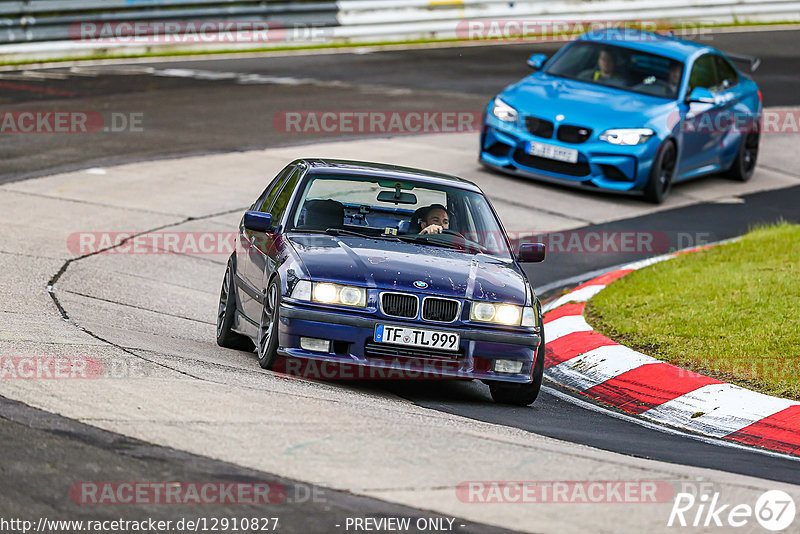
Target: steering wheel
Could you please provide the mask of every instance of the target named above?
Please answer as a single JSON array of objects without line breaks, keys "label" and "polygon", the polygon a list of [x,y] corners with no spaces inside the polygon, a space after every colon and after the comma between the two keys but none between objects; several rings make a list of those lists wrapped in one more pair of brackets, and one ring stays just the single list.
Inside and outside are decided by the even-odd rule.
[{"label": "steering wheel", "polygon": [[487,249],[479,243],[470,239],[465,236],[460,232],[454,230],[448,229],[443,229],[441,235],[448,235],[462,239],[466,248],[472,248],[480,252],[486,252]]},{"label": "steering wheel", "polygon": [[443,229],[441,233],[444,234],[456,236],[460,237],[466,240],[466,237],[461,233],[457,231],[449,229]]}]

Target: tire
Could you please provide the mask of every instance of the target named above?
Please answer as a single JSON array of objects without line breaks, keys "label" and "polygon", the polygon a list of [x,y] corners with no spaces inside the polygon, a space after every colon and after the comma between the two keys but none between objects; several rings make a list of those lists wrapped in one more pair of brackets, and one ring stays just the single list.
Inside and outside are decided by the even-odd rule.
[{"label": "tire", "polygon": [[543,380],[545,345],[543,336],[537,351],[533,371],[533,382],[526,384],[514,384],[499,382],[493,382],[489,383],[490,391],[492,398],[496,403],[513,405],[518,406],[527,406],[533,404],[537,398],[539,394]]},{"label": "tire", "polygon": [[724,173],[724,176],[737,181],[746,182],[752,177],[756,166],[758,155],[760,139],[760,133],[756,132],[749,132],[742,137],[736,157],[729,170]]},{"label": "tire", "polygon": [[228,261],[220,293],[217,321],[216,340],[218,345],[227,348],[252,352],[255,348],[253,342],[246,336],[236,333],[232,329],[236,311],[236,302],[235,289],[233,279],[233,255]]},{"label": "tire", "polygon": [[261,367],[268,370],[272,368],[277,358],[278,338],[278,330],[280,310],[280,281],[276,276],[270,283],[267,291],[258,332],[257,345],[258,360]]},{"label": "tire", "polygon": [[660,146],[657,153],[651,169],[649,179],[644,189],[644,198],[649,202],[656,204],[661,204],[667,196],[672,186],[672,181],[674,176],[677,159],[677,151],[675,145],[672,141],[667,141]]}]

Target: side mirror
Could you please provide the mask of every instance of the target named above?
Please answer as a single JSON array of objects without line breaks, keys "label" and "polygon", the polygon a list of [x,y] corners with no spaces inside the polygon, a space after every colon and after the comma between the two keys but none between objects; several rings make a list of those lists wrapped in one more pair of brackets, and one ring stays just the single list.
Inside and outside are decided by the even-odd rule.
[{"label": "side mirror", "polygon": [[547,56],[544,54],[532,54],[527,61],[528,66],[535,70],[539,70],[543,66],[547,59]]},{"label": "side mirror", "polygon": [[546,252],[546,248],[545,244],[539,243],[529,243],[527,244],[521,244],[517,258],[520,263],[537,263],[545,261]]},{"label": "side mirror", "polygon": [[708,88],[697,87],[692,90],[686,101],[689,103],[694,103],[715,104],[716,100],[713,94]]},{"label": "side mirror", "polygon": [[243,222],[245,229],[255,232],[262,232],[260,233],[272,232],[276,229],[273,226],[272,218],[271,214],[254,211],[247,211],[244,216],[244,220]]}]

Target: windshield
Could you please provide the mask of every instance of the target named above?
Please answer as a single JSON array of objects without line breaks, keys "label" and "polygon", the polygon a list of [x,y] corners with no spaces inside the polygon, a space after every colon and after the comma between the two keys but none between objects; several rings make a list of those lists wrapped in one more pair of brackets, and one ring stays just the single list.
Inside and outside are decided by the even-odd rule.
[{"label": "windshield", "polygon": [[289,219],[290,231],[324,232],[334,235],[359,235],[375,238],[401,240],[439,247],[451,248],[471,253],[483,253],[506,258],[511,257],[505,235],[487,199],[479,193],[411,181],[400,182],[373,177],[321,176],[310,178]]},{"label": "windshield", "polygon": [[683,76],[683,63],[672,59],[618,46],[591,42],[576,42],[563,51],[547,69],[546,74],[573,79],[595,84],[609,86],[624,90],[664,98],[677,99]]}]

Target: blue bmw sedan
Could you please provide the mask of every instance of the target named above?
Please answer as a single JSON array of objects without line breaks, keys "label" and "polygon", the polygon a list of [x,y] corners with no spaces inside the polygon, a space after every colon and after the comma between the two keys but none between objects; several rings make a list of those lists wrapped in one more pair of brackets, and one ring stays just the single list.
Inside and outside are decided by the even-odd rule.
[{"label": "blue bmw sedan", "polygon": [[662,203],[674,183],[714,173],[723,173],[735,180],[744,181],[752,177],[758,154],[762,98],[757,84],[739,70],[724,54],[708,46],[648,32],[610,29],[586,34],[562,48],[548,61],[544,54],[534,54],[527,63],[537,71],[502,91],[487,106],[480,141],[480,162],[486,166],[507,173],[582,187],[640,194],[653,203]]},{"label": "blue bmw sedan", "polygon": [[[330,364],[345,368],[392,370],[388,377],[478,379],[488,383],[494,401],[519,405],[530,405],[538,395],[544,368],[544,336],[540,304],[520,264],[544,260],[544,246],[536,243],[520,244],[516,253],[491,205],[477,185],[456,177],[409,168],[350,161],[312,159],[295,161],[283,169],[245,213],[239,227],[236,252],[229,259],[220,294],[217,324],[217,343],[224,347],[256,351],[261,367],[287,369],[286,360]],[[340,374],[345,377],[374,376],[368,373]]]}]

